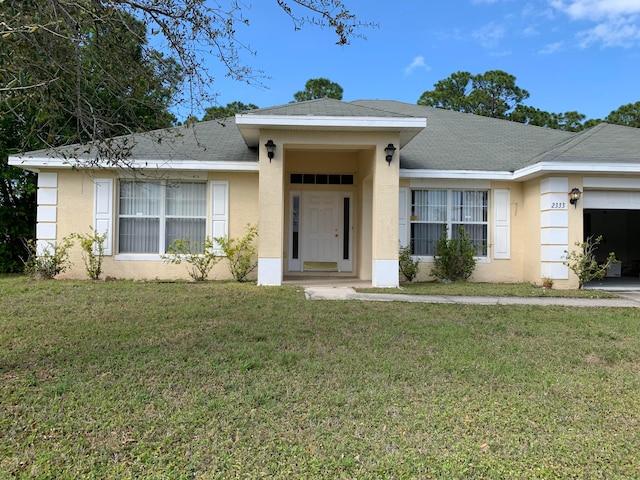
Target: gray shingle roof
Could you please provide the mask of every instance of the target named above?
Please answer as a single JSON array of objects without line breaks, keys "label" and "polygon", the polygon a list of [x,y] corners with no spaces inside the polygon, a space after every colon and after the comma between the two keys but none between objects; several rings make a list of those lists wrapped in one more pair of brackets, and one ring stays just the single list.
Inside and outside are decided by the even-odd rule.
[{"label": "gray shingle roof", "polygon": [[[236,127],[234,118],[230,118],[223,121],[210,121],[120,137],[113,139],[113,146],[124,145],[131,149],[131,157],[141,161],[163,161],[168,162],[177,160],[200,161],[218,161],[255,162],[259,159],[256,150],[247,148],[240,133]],[[98,153],[97,149],[93,148],[87,153],[87,146],[71,146],[58,149],[34,151],[24,154],[22,158],[45,158],[62,156],[94,159]]]},{"label": "gray shingle roof", "polygon": [[[388,100],[364,100],[345,102],[332,99],[320,99],[306,102],[294,103],[244,112],[250,115],[338,116],[357,117],[408,117],[427,118],[427,127],[401,149],[400,166],[404,169],[494,171],[514,171],[537,162],[640,162],[640,129],[602,124],[579,134],[525,125],[519,123]],[[117,138],[113,142],[127,142],[131,147],[131,157],[141,161],[171,162],[175,160],[255,162],[259,159],[256,150],[248,148],[235,123],[235,118],[220,121],[211,121]],[[56,150],[41,150],[24,154],[21,158],[41,158],[78,155],[82,158],[95,158],[96,149],[86,155],[86,147],[71,146]]]},{"label": "gray shingle roof", "polygon": [[319,99],[302,102],[294,103],[248,111],[242,113],[252,115],[283,115],[306,116],[332,116],[341,117],[345,116],[356,117],[405,117],[414,116],[409,113],[401,111],[386,111],[358,104],[353,102],[349,103],[334,99],[328,98]]},{"label": "gray shingle roof", "polygon": [[513,122],[435,108],[403,103],[395,101],[363,100],[352,103],[385,111],[402,112],[406,115],[423,116],[427,118],[427,127],[400,151],[400,167],[406,169],[513,171],[525,166],[535,157],[553,148],[562,142],[574,137],[573,133],[531,126]]},{"label": "gray shingle roof", "polygon": [[640,163],[640,128],[635,128],[603,123],[584,131],[583,131],[547,152],[532,159],[531,164],[542,162],[585,163]]}]

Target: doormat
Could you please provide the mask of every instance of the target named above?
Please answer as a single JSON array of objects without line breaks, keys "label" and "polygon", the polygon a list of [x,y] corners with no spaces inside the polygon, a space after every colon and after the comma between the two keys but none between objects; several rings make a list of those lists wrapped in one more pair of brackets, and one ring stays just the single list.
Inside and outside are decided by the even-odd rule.
[{"label": "doormat", "polygon": [[327,272],[333,272],[338,270],[338,266],[337,262],[310,262],[304,261],[304,271]]}]

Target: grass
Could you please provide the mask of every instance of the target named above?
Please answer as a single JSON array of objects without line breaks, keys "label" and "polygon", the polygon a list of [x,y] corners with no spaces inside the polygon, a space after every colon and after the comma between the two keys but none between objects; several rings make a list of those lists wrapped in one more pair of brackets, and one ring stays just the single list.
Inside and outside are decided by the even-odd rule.
[{"label": "grass", "polygon": [[311,302],[295,287],[272,288],[232,283],[167,283],[64,281],[34,282],[14,277],[0,279],[0,478],[188,479],[245,478],[409,479],[494,478],[635,478],[640,470],[640,317],[636,309],[571,309],[562,307],[445,305],[374,302]]},{"label": "grass", "polygon": [[[554,297],[577,298],[617,298],[617,295],[601,290],[574,290],[544,289],[540,286],[529,283],[518,283],[510,284],[496,283],[462,282],[447,283],[432,281],[428,282],[402,283],[400,289],[387,289],[383,293],[396,293],[422,295],[480,296],[513,297]],[[379,293],[381,289],[365,288],[357,291],[364,293]]]}]

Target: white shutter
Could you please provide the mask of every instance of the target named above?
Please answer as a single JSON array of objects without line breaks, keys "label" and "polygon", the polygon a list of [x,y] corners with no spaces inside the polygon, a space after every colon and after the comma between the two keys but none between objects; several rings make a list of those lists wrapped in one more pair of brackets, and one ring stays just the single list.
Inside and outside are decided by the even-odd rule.
[{"label": "white shutter", "polygon": [[106,233],[106,238],[104,244],[104,255],[113,255],[113,189],[113,179],[107,178],[96,178],[94,181],[94,230],[99,235]]},{"label": "white shutter", "polygon": [[510,259],[510,193],[509,189],[494,189],[494,227],[493,258],[498,259]]},{"label": "white shutter", "polygon": [[[228,236],[228,218],[229,214],[228,195],[228,181],[210,181],[211,193],[211,238],[226,237]],[[216,254],[221,254],[222,252],[217,249]]]},{"label": "white shutter", "polygon": [[407,202],[408,188],[400,188],[399,191],[399,238],[399,243],[401,247],[405,247],[408,243],[407,216]]}]

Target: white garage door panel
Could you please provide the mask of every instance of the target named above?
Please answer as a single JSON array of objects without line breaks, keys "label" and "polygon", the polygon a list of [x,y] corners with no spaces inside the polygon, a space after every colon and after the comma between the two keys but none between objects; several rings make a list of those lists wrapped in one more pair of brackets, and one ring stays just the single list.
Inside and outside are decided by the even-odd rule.
[{"label": "white garage door panel", "polygon": [[583,203],[585,209],[640,209],[640,191],[584,191],[582,199]]}]

